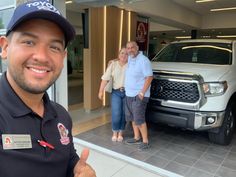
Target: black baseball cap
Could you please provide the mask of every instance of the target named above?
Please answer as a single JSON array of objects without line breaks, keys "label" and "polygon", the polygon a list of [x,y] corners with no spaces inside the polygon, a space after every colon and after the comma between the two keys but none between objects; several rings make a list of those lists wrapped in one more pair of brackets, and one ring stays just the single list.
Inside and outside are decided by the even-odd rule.
[{"label": "black baseball cap", "polygon": [[17,6],[9,23],[7,27],[6,37],[12,31],[19,25],[24,22],[33,19],[44,19],[53,22],[59,26],[64,33],[65,37],[65,48],[69,42],[73,39],[74,39],[76,33],[72,25],[68,22],[66,18],[64,18],[61,14],[49,1],[45,0],[37,0],[35,1],[30,1]]}]

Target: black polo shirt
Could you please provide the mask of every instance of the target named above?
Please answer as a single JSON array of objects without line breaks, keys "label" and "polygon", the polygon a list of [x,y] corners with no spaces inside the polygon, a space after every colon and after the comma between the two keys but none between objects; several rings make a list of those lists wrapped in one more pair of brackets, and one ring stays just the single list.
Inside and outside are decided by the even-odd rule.
[{"label": "black polo shirt", "polygon": [[[3,177],[69,177],[73,176],[73,169],[79,158],[74,148],[71,132],[72,126],[72,121],[67,111],[57,103],[50,101],[46,92],[43,98],[45,109],[43,118],[33,112],[30,108],[26,106],[13,90],[6,79],[6,72],[1,76],[0,83],[0,176]],[[5,139],[1,137],[6,134],[17,135],[31,135],[32,148],[28,149],[3,149],[3,143],[7,143]],[[54,146],[54,149],[40,145],[38,140],[42,140]]]}]

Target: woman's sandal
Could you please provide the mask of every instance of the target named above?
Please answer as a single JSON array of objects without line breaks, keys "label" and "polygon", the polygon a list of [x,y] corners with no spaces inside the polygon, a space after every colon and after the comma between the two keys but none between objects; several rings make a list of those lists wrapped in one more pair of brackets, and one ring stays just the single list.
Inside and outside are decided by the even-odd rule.
[{"label": "woman's sandal", "polygon": [[122,142],[123,141],[123,137],[122,136],[118,136],[117,140],[118,142]]},{"label": "woman's sandal", "polygon": [[114,142],[118,141],[117,140],[117,137],[116,136],[112,136],[112,139],[110,139]]}]

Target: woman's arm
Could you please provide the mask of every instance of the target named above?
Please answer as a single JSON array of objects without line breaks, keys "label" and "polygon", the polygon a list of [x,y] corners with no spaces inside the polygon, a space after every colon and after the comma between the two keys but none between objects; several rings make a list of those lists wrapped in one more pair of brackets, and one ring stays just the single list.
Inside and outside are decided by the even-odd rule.
[{"label": "woman's arm", "polygon": [[104,95],[104,89],[108,82],[107,80],[102,80],[101,82],[99,91],[98,96],[99,99],[102,100]]}]

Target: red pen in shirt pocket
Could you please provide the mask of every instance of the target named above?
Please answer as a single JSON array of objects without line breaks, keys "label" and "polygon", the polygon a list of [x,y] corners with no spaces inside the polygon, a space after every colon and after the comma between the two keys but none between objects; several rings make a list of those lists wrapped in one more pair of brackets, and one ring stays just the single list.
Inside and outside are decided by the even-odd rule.
[{"label": "red pen in shirt pocket", "polygon": [[47,147],[51,149],[55,149],[56,148],[52,145],[44,141],[40,140],[38,140],[38,143],[42,146],[46,148]]}]

